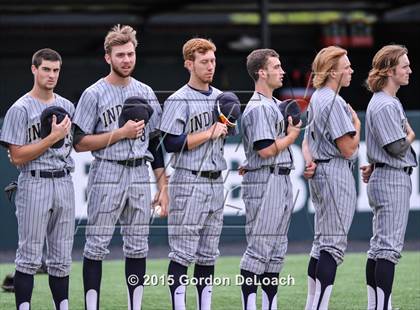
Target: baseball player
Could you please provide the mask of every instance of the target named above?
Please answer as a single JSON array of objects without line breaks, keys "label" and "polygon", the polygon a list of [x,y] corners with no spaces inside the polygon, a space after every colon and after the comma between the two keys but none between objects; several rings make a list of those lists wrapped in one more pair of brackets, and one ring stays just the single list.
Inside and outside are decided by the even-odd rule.
[{"label": "baseball player", "polygon": [[[73,103],[53,92],[58,80],[62,61],[61,56],[54,50],[46,48],[38,51],[33,55],[31,69],[34,76],[34,84],[32,90],[17,100],[6,113],[0,137],[1,143],[7,147],[10,153],[10,159],[20,172],[15,200],[19,240],[15,263],[16,267],[14,281],[16,309],[30,309],[31,298],[34,280],[34,275],[40,266],[44,242],[48,243],[46,261],[49,277],[49,283],[56,309],[68,309],[68,290],[74,230],[74,190],[70,172],[74,171],[74,162],[69,155],[72,149],[71,120],[74,110]],[[40,126],[47,111],[54,112],[50,114],[52,122],[48,124],[49,133],[45,136],[40,133],[46,130]],[[57,110],[65,110],[64,116]],[[58,121],[59,115],[62,122]]]},{"label": "baseball player", "polygon": [[[152,89],[148,86],[131,77],[136,61],[136,32],[132,27],[116,25],[107,34],[104,44],[106,62],[110,65],[110,73],[86,89],[79,100],[74,117],[75,131],[75,150],[80,151],[91,151],[94,158],[89,171],[86,243],[84,248],[83,277],[86,309],[99,309],[102,261],[109,252],[107,248],[113,234],[116,222],[119,221],[123,238],[123,249],[125,257],[125,271],[128,289],[128,309],[141,309],[148,242],[150,212],[152,203],[147,162],[150,162],[157,180],[159,191],[154,203],[162,206],[162,215],[165,215],[168,202],[162,150],[158,148],[159,140],[157,129],[160,120],[161,110],[159,103]],[[143,119],[133,120],[121,115],[127,104],[135,104],[136,101],[140,105],[149,104],[152,109],[148,123]]]},{"label": "baseball player", "polygon": [[255,92],[248,103],[242,116],[241,128],[245,153],[247,162],[243,168],[244,174],[242,185],[243,195],[246,211],[246,235],[248,245],[240,263],[241,274],[245,281],[242,287],[242,299],[243,309],[248,310],[256,309],[256,297],[258,280],[262,282],[262,309],[277,309],[277,298],[278,278],[283,265],[288,243],[287,234],[293,207],[292,186],[289,174],[294,167],[291,146],[299,135],[301,122],[294,124],[291,116],[287,117],[281,113],[280,101],[273,97],[273,91],[282,86],[284,73],[282,69],[278,53],[270,49],[259,49],[250,53],[247,58],[247,71],[255,83]]},{"label": "baseball player", "polygon": [[368,301],[368,309],[386,310],[391,308],[391,295],[395,266],[400,260],[408,218],[412,188],[410,176],[414,167],[418,164],[417,157],[411,145],[415,138],[415,134],[408,121],[402,105],[396,95],[401,86],[408,85],[411,72],[407,48],[399,45],[388,45],[379,50],[374,57],[367,81],[368,88],[373,94],[368,106],[366,116],[366,136],[367,154],[370,165],[361,167],[363,179],[368,184],[367,191],[370,205],[373,210],[373,218],[372,223],[373,235],[371,239],[366,266],[366,274]]},{"label": "baseball player", "polygon": [[175,92],[165,101],[160,129],[165,136],[164,141],[166,150],[173,153],[172,165],[175,170],[170,179],[169,186],[170,205],[168,220],[168,234],[170,249],[169,258],[168,279],[174,280],[169,285],[171,296],[172,308],[177,310],[185,309],[185,283],[181,283],[181,277],[185,276],[189,265],[195,263],[194,276],[199,282],[197,286],[197,309],[210,309],[211,305],[212,280],[214,273],[215,261],[219,254],[218,245],[223,223],[224,190],[221,172],[228,167],[223,156],[224,137],[228,134],[228,126],[214,119],[214,108],[216,99],[222,92],[211,86],[216,65],[215,46],[211,41],[199,37],[186,42],[183,47],[184,66],[191,73],[188,83]]},{"label": "baseball player", "polygon": [[313,76],[313,84],[316,89],[311,98],[308,113],[308,124],[306,128],[302,148],[306,166],[303,176],[309,180],[311,197],[315,210],[314,228],[315,234],[308,269],[308,290],[307,301],[305,309],[328,309],[328,305],[335,278],[337,266],[342,262],[347,243],[347,235],[352,221],[356,206],[356,194],[355,181],[352,173],[353,169],[353,163],[357,156],[361,125],[356,113],[344,100],[339,94],[341,87],[349,87],[353,71],[345,49],[333,46],[322,49],[316,56],[312,64]]}]

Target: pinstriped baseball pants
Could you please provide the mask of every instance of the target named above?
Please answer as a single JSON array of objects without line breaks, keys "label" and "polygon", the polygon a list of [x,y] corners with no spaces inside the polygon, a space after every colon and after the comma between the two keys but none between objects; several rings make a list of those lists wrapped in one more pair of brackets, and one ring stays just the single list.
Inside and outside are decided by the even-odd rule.
[{"label": "pinstriped baseball pants", "polygon": [[123,249],[125,257],[136,258],[142,258],[147,256],[148,248],[148,243],[149,225],[151,210],[151,195],[149,174],[147,166],[143,165],[136,167],[126,167],[114,162],[94,160],[91,165],[87,190],[88,190],[88,220],[86,230],[86,243],[84,249],[84,256],[93,260],[103,260],[109,252],[108,247],[113,235],[117,221],[119,221],[122,237],[123,235]]},{"label": "pinstriped baseball pants", "polygon": [[69,274],[71,265],[71,254],[74,236],[75,214],[75,210],[74,189],[72,180],[70,175],[60,178],[48,178],[32,177],[29,172],[24,172],[19,175],[17,192],[15,201],[18,226],[19,243],[16,255],[15,265],[18,271],[29,274],[35,274],[37,270],[41,265],[41,261],[44,242],[47,241],[47,252],[46,263],[49,274],[58,277],[64,277]]},{"label": "pinstriped baseball pants", "polygon": [[246,211],[246,226],[245,230],[247,239],[247,247],[240,263],[240,268],[257,274],[261,274],[265,272],[280,272],[283,265],[288,243],[287,235],[289,227],[290,219],[293,209],[293,199],[292,184],[288,175],[277,175],[270,173],[269,168],[265,167],[255,171],[248,171],[244,176],[242,186],[243,195]]},{"label": "pinstriped baseball pants", "polygon": [[327,163],[318,163],[315,174],[309,182],[312,201],[315,209],[314,228],[314,239],[310,256],[318,259],[321,250],[326,251],[332,255],[338,265],[342,263],[347,245],[347,237],[353,218],[356,209],[357,197],[354,177],[352,173],[353,166],[349,167],[349,161],[341,158],[335,158]]},{"label": "pinstriped baseball pants", "polygon": [[193,175],[191,171],[183,169],[176,169],[170,178],[169,187],[169,194],[170,202],[168,220],[168,236],[170,248],[169,258],[174,261],[187,267],[192,263],[197,263],[201,265],[214,265],[216,259],[219,255],[218,245],[223,223],[223,213],[224,197],[223,180],[222,176],[214,180],[199,176]]},{"label": "pinstriped baseball pants", "polygon": [[379,258],[388,260],[396,264],[398,263],[401,256],[408,219],[410,204],[410,197],[412,190],[412,186],[410,176],[401,169],[396,169],[389,167],[375,168],[369,180],[367,190],[370,205],[373,211],[373,216],[372,225],[373,235],[370,241],[370,248],[368,252],[368,257],[375,260]]}]

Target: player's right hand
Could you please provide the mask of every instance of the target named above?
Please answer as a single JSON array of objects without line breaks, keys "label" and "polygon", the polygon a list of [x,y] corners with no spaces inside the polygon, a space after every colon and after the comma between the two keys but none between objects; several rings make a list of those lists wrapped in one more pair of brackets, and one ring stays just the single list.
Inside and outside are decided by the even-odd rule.
[{"label": "player's right hand", "polygon": [[305,179],[309,179],[312,178],[315,173],[316,169],[317,166],[315,162],[311,161],[310,163],[306,164],[303,175]]},{"label": "player's right hand", "polygon": [[299,136],[302,124],[302,123],[301,119],[298,124],[294,125],[293,124],[293,120],[291,116],[288,117],[287,135],[288,136],[290,136],[293,140],[293,141]]},{"label": "player's right hand", "polygon": [[155,212],[157,212],[160,217],[166,217],[168,216],[169,204],[169,197],[167,187],[166,185],[165,187],[156,193],[154,198],[152,202],[152,208],[154,208]]},{"label": "player's right hand", "polygon": [[227,125],[224,124],[219,122],[217,122],[211,126],[208,130],[210,134],[210,139],[216,139],[220,137],[224,137],[226,136],[228,132]]},{"label": "player's right hand", "polygon": [[123,137],[126,138],[131,139],[135,139],[139,137],[143,134],[144,126],[145,128],[144,120],[139,121],[137,122],[129,119],[121,129],[123,133]]},{"label": "player's right hand", "polygon": [[57,119],[55,115],[53,115],[52,118],[51,131],[50,135],[53,137],[55,142],[59,141],[64,138],[68,134],[69,134],[71,127],[71,121],[67,114],[64,119],[58,124],[57,123]]},{"label": "player's right hand", "polygon": [[373,165],[364,165],[366,166],[361,166],[360,169],[362,173],[362,179],[364,183],[368,183],[370,177],[373,171],[372,166]]}]

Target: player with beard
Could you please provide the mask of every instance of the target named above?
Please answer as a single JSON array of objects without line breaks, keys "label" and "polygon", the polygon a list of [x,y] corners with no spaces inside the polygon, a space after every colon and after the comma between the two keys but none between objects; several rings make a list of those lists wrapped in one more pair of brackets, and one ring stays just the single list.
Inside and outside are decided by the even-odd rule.
[{"label": "player with beard", "polygon": [[216,66],[215,46],[213,42],[202,38],[195,38],[186,42],[183,47],[184,66],[189,72],[190,76],[188,82],[174,93],[165,101],[160,129],[165,136],[164,143],[167,151],[173,153],[172,164],[174,170],[169,183],[170,208],[168,218],[168,239],[170,247],[168,273],[169,287],[171,295],[172,309],[179,310],[185,310],[186,286],[182,280],[187,274],[188,266],[194,264],[194,277],[197,281],[197,309],[211,309],[212,282],[215,262],[219,254],[218,245],[223,222],[224,189],[221,171],[227,168],[226,162],[223,155],[224,138],[228,133],[227,126],[216,120],[213,113],[216,99],[222,92],[211,85]]},{"label": "player with beard", "polygon": [[[119,221],[123,238],[123,248],[125,259],[125,270],[128,289],[128,309],[141,309],[143,290],[143,280],[145,272],[148,247],[148,240],[151,199],[150,184],[147,161],[151,163],[157,182],[159,191],[153,203],[162,207],[162,215],[165,215],[168,201],[164,171],[163,153],[159,145],[158,127],[162,111],[154,92],[149,86],[131,77],[136,61],[136,32],[132,27],[116,25],[106,36],[104,45],[106,62],[110,65],[110,73],[85,90],[78,103],[73,121],[75,125],[75,151],[91,151],[94,158],[90,168],[87,191],[88,195],[86,242],[84,250],[83,277],[86,309],[99,309],[102,261],[109,252],[107,248],[112,237],[116,222]],[[129,120],[124,124],[119,117],[128,97],[132,101],[134,96],[145,100],[151,107],[153,111],[147,124],[142,120]]]}]

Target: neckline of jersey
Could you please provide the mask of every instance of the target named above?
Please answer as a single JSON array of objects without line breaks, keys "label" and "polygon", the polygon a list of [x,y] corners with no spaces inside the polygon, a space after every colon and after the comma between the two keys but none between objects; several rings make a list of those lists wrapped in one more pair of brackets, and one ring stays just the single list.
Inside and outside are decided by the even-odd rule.
[{"label": "neckline of jersey", "polygon": [[101,78],[101,79],[106,85],[111,86],[115,88],[122,89],[127,88],[132,84],[133,80],[133,79],[130,75],[130,80],[128,84],[126,85],[119,85],[113,84],[109,82],[104,78],[106,77]]},{"label": "neckline of jersey", "polygon": [[210,84],[209,86],[209,90],[205,91],[197,89],[193,87],[188,84],[186,84],[189,88],[204,95],[208,97],[209,96],[212,94],[213,90],[212,86]]},{"label": "neckline of jersey", "polygon": [[57,101],[57,97],[58,98],[56,93],[53,93],[53,97],[54,97],[53,101],[49,102],[45,102],[36,97],[33,96],[28,92],[26,95],[31,98],[35,100],[35,102],[40,104],[43,105],[47,105],[47,106],[52,105]]}]

